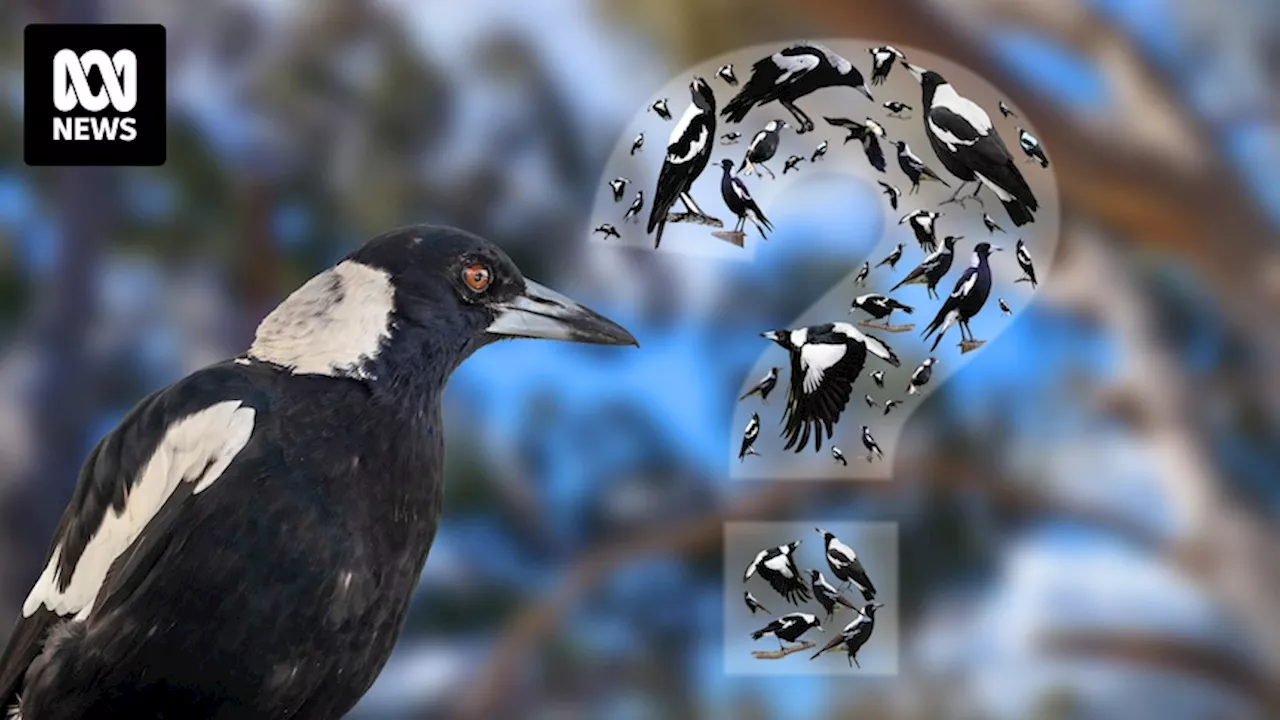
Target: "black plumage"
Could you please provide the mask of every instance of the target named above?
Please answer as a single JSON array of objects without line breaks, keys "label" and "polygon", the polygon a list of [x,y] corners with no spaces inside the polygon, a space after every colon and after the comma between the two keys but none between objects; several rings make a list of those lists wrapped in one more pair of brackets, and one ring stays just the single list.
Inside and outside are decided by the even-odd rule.
[{"label": "black plumage", "polygon": [[989,214],[984,213],[982,217],[983,224],[989,232],[989,234],[993,234],[997,231],[1003,233],[1007,232],[1002,227],[991,218]]},{"label": "black plumage", "polygon": [[1031,159],[1039,163],[1042,168],[1049,168],[1049,161],[1038,139],[1025,129],[1020,127],[1017,129],[1019,136],[1019,144],[1025,154]]},{"label": "black plumage", "polygon": [[[870,165],[879,172],[886,172],[887,164],[883,148],[880,143],[880,139],[885,138],[886,134],[882,125],[870,118],[862,122],[853,121],[847,118],[830,117],[824,116],[824,120],[830,125],[844,129],[847,133],[843,141],[846,144],[852,140],[857,140],[863,148],[864,153]],[[896,189],[881,183],[882,186],[893,191],[890,195],[892,203],[896,210]]]},{"label": "black plumage", "polygon": [[603,234],[607,240],[610,237],[620,238],[620,234],[617,229],[613,225],[606,223],[600,225],[593,230],[593,234],[598,233]]},{"label": "black plumage", "polygon": [[752,197],[745,184],[733,172],[733,161],[725,158],[721,163],[723,172],[721,184],[722,198],[726,206],[738,219],[733,231],[741,232],[749,219],[764,238],[766,234],[774,228]]},{"label": "black plumage", "polygon": [[810,599],[810,591],[802,579],[795,561],[795,553],[801,541],[794,542],[760,551],[746,569],[743,581],[747,582],[753,575],[758,574],[786,601],[797,605]]},{"label": "black plumage", "polygon": [[715,75],[732,87],[738,85],[738,80],[735,73],[733,64],[731,63],[720,66]]},{"label": "black plumage", "polygon": [[794,103],[799,99],[819,89],[838,86],[853,87],[870,100],[872,96],[860,72],[847,60],[824,46],[814,43],[801,43],[786,48],[754,63],[751,76],[736,96],[727,103],[721,114],[730,122],[741,122],[752,108],[777,101],[792,114],[798,125],[798,133],[804,133],[814,129],[813,121]]},{"label": "black plumage", "polygon": [[963,237],[951,236],[946,236],[940,248],[930,255],[915,268],[901,281],[891,288],[891,292],[898,290],[902,286],[910,284],[922,284],[926,285],[929,298],[936,298],[936,287],[941,280],[949,271],[953,263],[955,243]]},{"label": "black plumage", "polygon": [[834,576],[843,583],[851,585],[857,588],[865,600],[874,600],[877,591],[865,570],[855,551],[832,533],[816,527],[815,531],[822,535],[824,540],[824,552],[828,565]]},{"label": "black plumage", "polygon": [[784,175],[793,170],[798,170],[798,164],[806,159],[798,155],[791,155],[785,160],[782,174]]},{"label": "black plumage", "polygon": [[894,311],[901,311],[907,314],[913,314],[913,308],[885,295],[872,293],[859,296],[854,299],[850,312],[859,310],[879,320],[884,320],[890,317]]},{"label": "black plumage", "polygon": [[860,668],[857,658],[857,654],[870,639],[874,630],[876,609],[882,608],[884,604],[874,603],[866,603],[858,615],[847,625],[842,629],[841,633],[830,641],[821,649],[811,656],[811,660],[829,651],[842,646],[846,653],[850,665],[856,665]]},{"label": "black plumage", "polygon": [[812,569],[810,573],[811,577],[811,588],[814,597],[824,609],[828,620],[835,612],[839,604],[852,609],[856,609],[855,605],[826,580],[819,569]]},{"label": "black plumage", "polygon": [[614,202],[620,202],[625,193],[625,189],[630,182],[629,178],[621,177],[617,177],[610,181],[609,185],[613,198]]},{"label": "black plumage", "polygon": [[937,220],[941,217],[941,213],[921,209],[917,209],[905,215],[898,221],[898,225],[908,224],[912,231],[921,249],[926,253],[934,253],[938,247],[936,238]]},{"label": "black plumage", "polygon": [[903,53],[895,48],[887,45],[868,49],[868,53],[872,56],[872,69],[870,84],[874,86],[883,84],[890,73],[896,60],[905,60]]},{"label": "black plumage", "polygon": [[790,376],[787,405],[783,415],[785,449],[803,450],[813,435],[815,451],[820,450],[824,433],[830,439],[835,424],[848,403],[853,384],[862,371],[869,352],[894,367],[901,363],[890,347],[874,336],[864,334],[850,323],[828,323],[799,329],[770,331],[762,334],[788,351],[790,358]]},{"label": "black plumage", "polygon": [[820,159],[824,159],[829,147],[829,142],[826,140],[822,140],[809,158],[811,163],[816,162]]},{"label": "black plumage", "polygon": [[981,242],[975,247],[971,264],[958,279],[954,289],[922,334],[925,339],[937,332],[930,350],[935,349],[951,325],[959,323],[963,339],[973,340],[973,335],[968,323],[981,310],[989,295],[992,283],[992,278],[989,263],[989,253],[1000,248],[991,246],[988,242]]},{"label": "black plumage", "polygon": [[623,222],[638,222],[638,218],[644,207],[644,197],[643,190],[638,190],[631,204],[628,209],[624,214],[623,218]]},{"label": "black plumage", "polygon": [[869,394],[864,394],[864,402],[868,407],[873,408],[878,407],[877,401]]},{"label": "black plumage", "polygon": [[892,269],[896,269],[896,265],[901,258],[904,250],[903,244],[898,243],[892,252],[876,264],[876,268],[887,264]]},{"label": "black plumage", "polygon": [[1024,275],[1018,280],[1029,282],[1033,288],[1037,286],[1037,280],[1033,262],[1027,250],[1023,239],[1018,239],[1016,246],[1016,260]]},{"label": "black plumage", "polygon": [[878,183],[882,189],[882,193],[889,198],[891,209],[897,210],[899,206],[899,199],[901,195],[901,191],[895,186],[890,185],[879,180]]},{"label": "black plumage", "polygon": [[737,143],[741,138],[741,134],[735,131],[731,131],[720,135],[721,145],[732,145]]},{"label": "black plumage", "polygon": [[667,121],[672,120],[672,115],[669,110],[667,98],[661,98],[650,105],[649,109],[659,116],[662,120]]},{"label": "black plumage", "polygon": [[760,395],[762,402],[767,402],[767,398],[776,386],[778,378],[778,367],[771,367],[768,373],[754,386],[743,394],[739,399],[739,401],[745,400],[746,398],[756,394]]},{"label": "black plumage", "polygon": [[752,174],[757,165],[769,173],[770,177],[775,177],[773,172],[764,164],[775,156],[780,143],[780,130],[791,127],[784,121],[775,119],[768,122],[763,129],[755,134],[750,142],[738,169],[739,173],[745,170],[746,174]]},{"label": "black plumage", "polygon": [[881,370],[875,370],[870,375],[875,385],[879,388],[884,388],[884,372]]},{"label": "black plumage", "polygon": [[1012,311],[1010,307],[1007,303],[1003,298],[997,298],[997,303],[1003,315],[1008,316],[1012,316]]},{"label": "black plumage", "polygon": [[740,451],[738,457],[741,462],[747,455],[757,455],[758,453],[754,450],[753,445],[759,434],[760,422],[758,413],[753,413],[744,431],[741,443]]},{"label": "black plumage", "polygon": [[753,616],[758,610],[767,613],[771,612],[757,600],[750,591],[744,591],[744,601],[747,607]]},{"label": "black plumage", "polygon": [[1017,117],[1017,114],[1009,108],[1005,101],[1001,100],[998,103],[998,108],[1002,115],[1007,118],[1010,117]]},{"label": "black plumage", "polygon": [[633,156],[642,149],[645,141],[645,135],[642,131],[634,138],[630,148],[629,154]]},{"label": "black plumage", "polygon": [[918,192],[921,182],[928,181],[936,181],[947,187],[951,186],[913,153],[906,142],[901,140],[894,143],[898,151],[898,159],[899,167],[911,182],[912,186],[910,193],[914,194]]},{"label": "black plumage", "polygon": [[779,648],[783,649],[783,642],[796,642],[812,628],[818,628],[821,632],[821,627],[815,615],[804,613],[791,613],[772,621],[764,627],[750,634],[753,640],[758,640],[766,636],[773,636],[779,640]]},{"label": "black plumage", "polygon": [[900,401],[891,399],[892,400],[887,400],[884,404],[884,409],[883,414],[887,415],[896,407],[902,403]]},{"label": "black plumage", "polygon": [[450,228],[411,226],[379,236],[297,290],[264,319],[247,354],[205,368],[142,400],[90,453],[56,531],[44,571],[29,594],[0,663],[0,709],[33,720],[96,718],[332,718],[344,715],[372,684],[397,640],[438,525],[443,484],[442,394],[451,372],[477,349],[505,336],[546,337],[615,345],[635,343],[627,331],[568,299],[527,280],[501,250],[481,238]]},{"label": "black plumage", "polygon": [[871,267],[869,262],[864,262],[860,268],[854,279],[854,284],[858,286],[865,286],[867,278],[868,278],[871,271]]},{"label": "black plumage", "polygon": [[864,447],[869,453],[869,458],[883,458],[883,453],[871,433],[868,426],[863,425],[861,429],[861,437]]},{"label": "black plumage", "polygon": [[831,453],[833,460],[843,466],[847,466],[848,462],[843,453],[838,447],[833,445],[831,448]]},{"label": "black plumage", "polygon": [[908,395],[916,395],[931,379],[933,366],[939,361],[932,357],[927,357],[913,372],[909,379],[907,390]]},{"label": "black plumage", "polygon": [[691,213],[703,215],[690,194],[693,185],[708,163],[713,147],[712,139],[716,128],[716,104],[714,94],[705,80],[696,76],[689,85],[691,103],[672,131],[667,148],[667,153],[659,173],[646,232],[655,235],[655,248],[659,248],[669,213],[677,200],[681,201]]},{"label": "black plumage", "polygon": [[897,101],[887,101],[882,106],[889,112],[890,116],[902,119],[905,119],[910,116],[903,114],[913,110],[911,106],[905,103]]}]

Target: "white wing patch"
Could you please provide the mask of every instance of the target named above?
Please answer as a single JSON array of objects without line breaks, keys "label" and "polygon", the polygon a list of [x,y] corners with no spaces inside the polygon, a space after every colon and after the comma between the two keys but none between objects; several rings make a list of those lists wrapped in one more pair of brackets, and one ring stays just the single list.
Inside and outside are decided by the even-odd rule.
[{"label": "white wing patch", "polygon": [[823,344],[807,344],[802,347],[800,352],[802,368],[805,372],[802,388],[805,393],[812,393],[819,387],[827,370],[842,359],[847,351],[846,345],[840,344],[829,345]]},{"label": "white wing patch", "polygon": [[[93,531],[68,580],[60,576],[59,567],[63,549],[60,543],[55,547],[48,563],[23,605],[23,616],[30,617],[41,605],[62,616],[74,614],[81,620],[89,614],[110,568],[138,537],[181,482],[197,482],[193,492],[199,494],[211,487],[249,441],[254,428],[255,410],[241,405],[241,401],[225,401],[188,416],[171,425],[135,481],[120,512],[109,506],[99,526]],[[66,589],[58,590],[65,579]]]},{"label": "white wing patch", "polygon": [[780,52],[772,56],[773,63],[784,72],[775,80],[775,86],[790,82],[794,77],[813,70],[819,63],[819,59],[815,56],[809,54],[787,55]]},{"label": "white wing patch", "polygon": [[768,550],[761,550],[756,556],[752,562],[748,567],[744,575],[744,582],[754,574],[759,564],[768,552]]},{"label": "white wing patch", "polygon": [[960,116],[982,135],[986,135],[992,129],[993,124],[986,112],[978,105],[969,99],[959,95],[950,84],[944,84],[937,87],[933,100],[932,107],[942,106],[946,108]]},{"label": "white wing patch", "polygon": [[978,273],[974,272],[952,293],[952,297],[964,297],[968,296],[975,286],[978,279]]},{"label": "white wing patch", "polygon": [[765,567],[779,573],[788,578],[792,577],[792,573],[790,572],[788,556],[784,554],[780,554],[775,556],[764,562]]},{"label": "white wing patch", "polygon": [[693,141],[690,145],[687,153],[679,157],[673,153],[669,153],[667,157],[667,161],[674,164],[680,164],[685,162],[696,156],[704,147],[708,140],[709,133],[707,128],[704,124],[699,130],[698,136]]},{"label": "white wing patch", "polygon": [[827,62],[841,74],[848,74],[852,68],[852,63],[843,57],[835,53],[825,46],[815,43],[810,43],[811,47],[821,52],[824,56]]},{"label": "white wing patch", "polygon": [[928,124],[932,132],[951,149],[954,150],[958,146],[971,146],[975,144],[978,138],[973,140],[965,141],[960,139],[951,133],[941,128],[930,118]]}]

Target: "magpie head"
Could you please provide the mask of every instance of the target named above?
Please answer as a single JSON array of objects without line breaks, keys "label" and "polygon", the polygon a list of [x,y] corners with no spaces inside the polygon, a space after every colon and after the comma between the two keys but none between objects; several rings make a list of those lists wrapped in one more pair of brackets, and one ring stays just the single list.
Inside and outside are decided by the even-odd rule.
[{"label": "magpie head", "polygon": [[944,246],[949,250],[954,251],[955,246],[958,241],[964,238],[964,236],[951,236],[949,235],[944,237]]},{"label": "magpie head", "polygon": [[991,252],[1002,250],[997,246],[993,246],[987,242],[979,242],[974,248],[974,255],[979,258],[987,258]]},{"label": "magpie head", "polygon": [[820,576],[820,571],[817,569],[811,569],[810,574],[812,581],[817,582]]},{"label": "magpie head", "polygon": [[716,106],[715,98],[712,88],[706,80],[700,77],[695,77],[691,82],[689,87],[692,101],[701,111],[708,113],[714,113]]},{"label": "magpie head", "polygon": [[723,158],[720,163],[721,167],[726,171],[731,172],[734,165],[735,164],[733,160],[728,158]]},{"label": "magpie head", "polygon": [[883,607],[884,603],[866,603],[862,609],[863,614],[869,618],[873,618],[877,609]]},{"label": "magpie head", "polygon": [[771,340],[785,349],[792,350],[793,346],[791,342],[791,335],[789,331],[785,330],[774,330],[761,333],[761,337]]},{"label": "magpie head", "polygon": [[861,428],[862,431],[865,435],[868,431],[870,427],[866,425],[862,425]]},{"label": "magpie head", "polygon": [[938,360],[932,357],[928,357],[922,362],[922,366],[926,367],[930,367],[938,363]]},{"label": "magpie head", "polygon": [[904,65],[910,73],[921,85],[925,91],[931,91],[947,82],[941,75],[936,72],[920,66],[903,62]]},{"label": "magpie head", "polygon": [[769,122],[766,129],[771,132],[779,132],[783,129],[791,129],[791,127],[785,120],[779,119],[774,119]]},{"label": "magpie head", "polygon": [[900,140],[894,142],[895,146],[899,152],[899,153],[903,153],[907,152],[907,145],[906,141]]}]

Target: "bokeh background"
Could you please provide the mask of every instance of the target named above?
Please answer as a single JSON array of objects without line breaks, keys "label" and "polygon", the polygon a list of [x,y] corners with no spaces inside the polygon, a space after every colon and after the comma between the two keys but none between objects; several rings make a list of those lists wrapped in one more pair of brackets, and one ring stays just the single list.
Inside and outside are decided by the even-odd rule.
[{"label": "bokeh background", "polygon": [[[404,639],[357,718],[1257,718],[1280,717],[1280,484],[1280,256],[1277,245],[1280,216],[1280,6],[1269,0],[796,0],[577,0],[156,2],[148,0],[13,0],[0,7],[0,616],[12,616],[38,569],[84,453],[142,394],[245,347],[256,322],[283,294],[370,235],[411,220],[454,223],[498,240],[530,275],[605,309],[641,338],[642,351],[613,352],[534,342],[487,348],[456,375],[449,393],[449,507]],[[793,318],[849,268],[809,256],[742,279],[720,277],[711,262],[693,259],[682,275],[638,251],[621,274],[584,251],[597,179],[622,127],[654,90],[689,64],[743,45],[808,36],[879,38],[946,56],[988,79],[1026,113],[1054,162],[1064,213],[1055,270],[1036,303],[912,416],[890,482],[729,482],[723,458],[735,393],[759,352],[756,331]],[[721,557],[725,521],[792,519],[899,523],[901,670],[894,679],[727,677],[723,671]],[[160,169],[27,169],[21,162],[21,29],[28,21],[162,21],[170,32],[170,161]],[[805,246],[780,226],[776,242]]]}]

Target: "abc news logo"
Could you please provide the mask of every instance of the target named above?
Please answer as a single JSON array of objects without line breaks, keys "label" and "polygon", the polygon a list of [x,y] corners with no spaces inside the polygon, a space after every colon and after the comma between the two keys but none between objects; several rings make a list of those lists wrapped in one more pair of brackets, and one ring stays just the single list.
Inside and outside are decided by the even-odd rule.
[{"label": "abc news logo", "polygon": [[166,151],[165,29],[159,25],[41,25],[26,26],[24,54],[24,152],[27,165],[109,165],[132,166],[164,164]]}]

